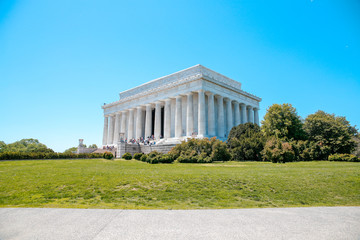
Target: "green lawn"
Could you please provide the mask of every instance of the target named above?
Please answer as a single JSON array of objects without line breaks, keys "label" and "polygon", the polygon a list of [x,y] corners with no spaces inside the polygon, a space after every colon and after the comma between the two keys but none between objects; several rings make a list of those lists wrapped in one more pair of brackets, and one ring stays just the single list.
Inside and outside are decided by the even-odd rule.
[{"label": "green lawn", "polygon": [[0,162],[0,207],[43,207],[100,208],[148,209],[182,209],[227,208],[280,207],[311,206],[360,206],[360,163],[320,162],[303,162],[280,164],[257,162],[233,162],[206,164],[164,164],[152,165],[137,161],[92,159],[94,160],[47,160],[25,161],[6,161]]}]

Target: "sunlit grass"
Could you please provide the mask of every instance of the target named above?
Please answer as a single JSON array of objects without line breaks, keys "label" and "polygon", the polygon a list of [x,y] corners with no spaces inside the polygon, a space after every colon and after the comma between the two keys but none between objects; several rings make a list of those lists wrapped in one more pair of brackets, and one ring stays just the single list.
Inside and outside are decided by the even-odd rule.
[{"label": "sunlit grass", "polygon": [[136,161],[94,159],[96,160],[47,160],[25,161],[8,161],[0,162],[0,207],[58,207],[81,208],[113,208],[136,209],[179,209],[278,207],[315,206],[360,206],[360,163],[318,162],[304,162],[281,164],[258,162],[232,162],[205,164],[164,164],[152,165]]}]

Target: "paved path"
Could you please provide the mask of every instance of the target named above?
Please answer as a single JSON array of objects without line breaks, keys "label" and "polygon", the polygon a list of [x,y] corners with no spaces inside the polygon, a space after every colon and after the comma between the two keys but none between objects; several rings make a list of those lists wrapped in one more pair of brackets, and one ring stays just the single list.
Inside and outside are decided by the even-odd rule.
[{"label": "paved path", "polygon": [[46,240],[107,239],[210,239],[303,239],[307,240],[334,239],[360,239],[360,207],[315,207],[309,208],[236,209],[222,210],[127,210],[93,209],[64,209],[34,208],[0,208],[0,240],[15,239],[42,239]]}]

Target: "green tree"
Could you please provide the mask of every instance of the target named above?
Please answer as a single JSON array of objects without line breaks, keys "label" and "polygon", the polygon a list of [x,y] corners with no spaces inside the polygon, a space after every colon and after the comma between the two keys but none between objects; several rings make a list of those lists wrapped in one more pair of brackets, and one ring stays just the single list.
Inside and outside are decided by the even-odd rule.
[{"label": "green tree", "polygon": [[295,108],[290,104],[284,103],[286,104],[274,104],[268,108],[267,112],[262,123],[262,130],[267,138],[274,136],[277,138],[287,141],[290,140],[306,140],[306,134],[303,128],[303,124],[300,117],[297,113]]},{"label": "green tree", "polygon": [[354,149],[353,154],[360,158],[360,138],[358,137],[353,137],[354,142],[355,140],[356,145],[355,150]]},{"label": "green tree", "polygon": [[5,151],[6,147],[7,146],[5,142],[1,141],[0,142],[0,152],[1,152]]},{"label": "green tree", "polygon": [[44,144],[40,143],[39,140],[30,138],[31,139],[23,139],[19,141],[17,141],[13,143],[7,144],[2,151],[15,152],[40,152],[49,153],[54,152],[53,150],[49,148]]},{"label": "green tree", "polygon": [[263,150],[265,142],[265,138],[258,125],[251,123],[245,123],[232,128],[229,134],[227,143],[230,149],[231,156],[234,161],[249,160],[256,160],[261,161],[261,151]]},{"label": "green tree", "polygon": [[96,144],[92,144],[91,146],[90,144],[88,148],[96,148],[97,149],[98,148]]},{"label": "green tree", "polygon": [[329,114],[323,111],[318,111],[315,113],[310,115],[305,119],[304,128],[308,135],[310,141],[313,141],[320,145],[323,153],[327,160],[327,156],[337,153],[350,153],[356,148],[356,143],[353,138],[358,134],[356,128],[351,126],[345,117],[337,116],[333,114]]},{"label": "green tree", "polygon": [[67,149],[63,152],[66,153],[71,153],[76,152],[78,148],[76,147],[72,147]]}]

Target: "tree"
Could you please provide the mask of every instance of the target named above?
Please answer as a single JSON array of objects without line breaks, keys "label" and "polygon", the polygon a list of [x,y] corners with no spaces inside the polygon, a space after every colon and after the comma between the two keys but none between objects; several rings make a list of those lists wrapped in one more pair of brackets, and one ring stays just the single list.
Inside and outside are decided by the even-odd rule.
[{"label": "tree", "polygon": [[229,134],[227,143],[230,150],[231,155],[233,160],[237,161],[246,160],[256,160],[261,161],[261,151],[263,150],[265,142],[265,138],[262,133],[259,126],[257,124],[249,123],[245,123],[232,128]]},{"label": "tree", "polygon": [[360,158],[360,138],[358,137],[353,137],[354,142],[355,140],[356,145],[355,150],[354,149],[353,154]]},{"label": "tree", "polygon": [[8,152],[40,152],[49,153],[54,152],[53,150],[49,148],[44,144],[40,143],[38,139],[34,139],[30,138],[31,139],[23,139],[7,145],[3,147],[1,147],[1,151],[3,152],[7,151]]},{"label": "tree", "polygon": [[297,113],[295,108],[290,104],[284,103],[286,104],[274,104],[268,108],[267,112],[262,123],[262,130],[267,138],[274,136],[277,138],[287,141],[292,140],[306,140],[306,134],[303,128],[303,124],[300,117]]},{"label": "tree", "polygon": [[315,113],[310,115],[305,119],[304,128],[308,135],[310,141],[313,141],[320,145],[321,149],[323,153],[326,157],[332,154],[339,153],[351,153],[355,148],[356,144],[353,138],[358,135],[356,128],[351,126],[345,117],[337,116],[333,114],[329,114],[323,111],[318,111]]},{"label": "tree", "polygon": [[4,152],[3,151],[6,147],[7,145],[4,143],[6,142],[0,141],[0,152]]},{"label": "tree", "polygon": [[67,149],[63,152],[66,153],[72,153],[76,152],[78,148],[76,147],[72,147]]},{"label": "tree", "polygon": [[88,148],[96,148],[97,149],[98,148],[96,144],[92,144],[91,146],[90,144]]}]

